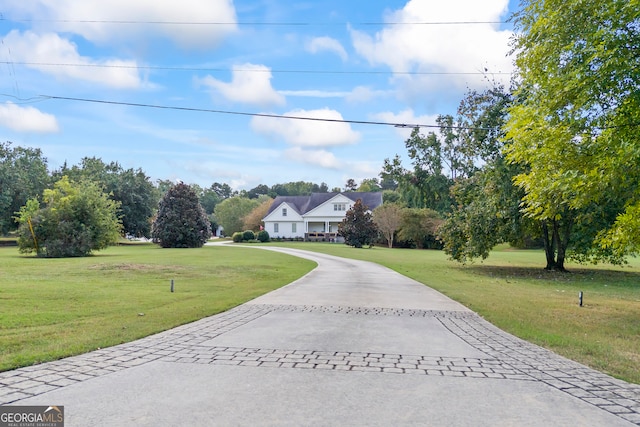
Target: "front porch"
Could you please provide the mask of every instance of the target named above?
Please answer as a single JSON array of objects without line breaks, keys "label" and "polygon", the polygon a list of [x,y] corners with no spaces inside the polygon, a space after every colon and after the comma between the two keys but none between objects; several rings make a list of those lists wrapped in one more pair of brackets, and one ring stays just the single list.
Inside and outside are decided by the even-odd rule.
[{"label": "front porch", "polygon": [[315,219],[317,220],[305,221],[305,231],[304,237],[305,241],[324,242],[335,242],[343,240],[337,233],[339,221],[323,220]]},{"label": "front porch", "polygon": [[337,242],[340,238],[337,233],[333,232],[310,232],[305,234],[305,238],[304,236],[305,241],[317,242],[321,241],[322,242]]}]

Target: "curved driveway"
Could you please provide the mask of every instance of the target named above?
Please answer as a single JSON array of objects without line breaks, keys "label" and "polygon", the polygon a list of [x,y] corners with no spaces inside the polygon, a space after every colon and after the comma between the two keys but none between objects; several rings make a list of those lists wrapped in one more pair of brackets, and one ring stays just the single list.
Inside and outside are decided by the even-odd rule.
[{"label": "curved driveway", "polygon": [[127,344],[36,366],[0,373],[0,403],[19,405],[65,405],[66,426],[191,426],[234,425],[491,426],[640,426],[640,386],[625,383],[518,339],[490,325],[470,310],[429,288],[379,265],[297,250],[261,247],[317,261],[318,267],[299,280],[227,312]]}]

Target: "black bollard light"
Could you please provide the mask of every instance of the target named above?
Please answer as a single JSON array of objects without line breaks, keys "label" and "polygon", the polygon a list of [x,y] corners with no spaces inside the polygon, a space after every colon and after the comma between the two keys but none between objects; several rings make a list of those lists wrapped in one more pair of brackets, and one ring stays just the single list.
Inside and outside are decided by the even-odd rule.
[{"label": "black bollard light", "polygon": [[171,284],[170,289],[173,294],[174,291],[174,281],[175,280],[171,279]]},{"label": "black bollard light", "polygon": [[580,291],[579,294],[579,306],[582,307],[583,305],[583,291]]}]

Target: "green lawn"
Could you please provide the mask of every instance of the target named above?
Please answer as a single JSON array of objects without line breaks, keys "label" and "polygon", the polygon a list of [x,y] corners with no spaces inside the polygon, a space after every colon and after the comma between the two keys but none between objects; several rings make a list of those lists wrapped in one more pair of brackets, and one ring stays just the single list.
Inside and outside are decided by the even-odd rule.
[{"label": "green lawn", "polygon": [[[224,311],[295,280],[313,268],[314,263],[274,252],[236,247],[206,247],[199,249],[162,249],[154,245],[131,245],[114,247],[85,258],[45,259],[20,255],[16,247],[0,247],[0,371],[52,360],[126,342]],[[175,293],[170,293],[170,282],[173,278]]]},{"label": "green lawn", "polygon": [[[272,243],[272,245],[286,246],[376,262],[425,284],[462,303],[499,327],[515,335],[599,370],[634,383],[640,383],[640,261],[634,258],[627,267],[567,265],[570,274],[544,271],[545,259],[543,251],[501,249],[495,251],[482,263],[464,266],[448,260],[444,252],[385,248],[357,249],[338,244],[295,243]],[[578,306],[578,294],[584,292],[583,307]]]}]

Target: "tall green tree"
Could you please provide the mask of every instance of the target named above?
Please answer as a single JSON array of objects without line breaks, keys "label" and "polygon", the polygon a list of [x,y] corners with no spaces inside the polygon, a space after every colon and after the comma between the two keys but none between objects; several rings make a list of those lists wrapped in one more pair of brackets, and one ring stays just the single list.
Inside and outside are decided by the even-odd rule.
[{"label": "tall green tree", "polygon": [[247,192],[247,197],[251,199],[256,199],[261,195],[267,195],[269,194],[271,190],[268,186],[264,184],[260,184]]},{"label": "tall green tree", "polygon": [[262,199],[252,199],[236,196],[234,197],[228,198],[216,205],[215,210],[215,215],[218,222],[223,228],[225,235],[230,236],[234,233],[244,231],[244,218],[251,213],[254,209],[260,205]]},{"label": "tall green tree", "polygon": [[39,198],[52,181],[47,171],[47,160],[42,154],[41,149],[26,148],[18,146],[13,147],[10,142],[0,143],[0,234],[4,234],[17,228],[19,224],[14,218],[15,214],[30,198]]},{"label": "tall green tree", "polygon": [[131,168],[124,170],[120,170],[115,183],[115,187],[110,190],[113,200],[120,202],[120,211],[122,216],[123,232],[129,235],[137,237],[145,237],[149,238],[151,234],[152,219],[155,213],[159,198],[156,190],[151,181],[149,176],[139,168],[135,170]]},{"label": "tall green tree", "polygon": [[461,150],[464,154],[465,158],[470,159],[471,164],[467,170],[466,176],[470,176],[484,164],[493,162],[504,157],[503,152],[505,141],[505,132],[504,127],[508,114],[508,110],[512,103],[512,93],[502,84],[492,80],[490,87],[484,90],[470,90],[460,102],[457,111],[457,120],[460,127],[459,133],[462,143]]},{"label": "tall green tree", "polygon": [[354,192],[356,191],[358,186],[356,182],[353,178],[349,178],[345,184],[344,191],[347,192]]},{"label": "tall green tree", "polygon": [[175,185],[176,184],[172,181],[167,179],[163,180],[158,179],[160,180],[156,180],[156,192],[158,195],[160,200],[163,196],[164,196],[169,189]]},{"label": "tall green tree", "polygon": [[201,205],[208,216],[210,223],[212,232],[215,233],[218,227],[218,222],[216,217],[214,214],[215,206],[223,200],[215,189],[213,185],[208,188],[202,188],[198,185],[192,184],[192,188],[196,193]]},{"label": "tall green tree", "polygon": [[519,206],[524,192],[514,184],[512,180],[518,170],[516,166],[506,163],[503,158],[499,158],[485,165],[471,177],[460,181],[453,187],[452,192],[456,202],[456,206],[439,230],[439,235],[444,245],[445,252],[454,260],[464,262],[480,257],[484,260],[496,245],[507,242],[516,246],[523,246],[531,235],[539,236],[542,230],[536,227],[536,222],[523,216]]},{"label": "tall green tree", "polygon": [[20,210],[18,218],[20,224],[18,243],[20,252],[27,253],[35,252],[39,257],[73,257],[90,255],[93,251],[103,249],[117,242],[121,229],[121,224],[118,218],[118,203],[110,199],[97,184],[91,181],[73,182],[64,176],[55,184],[53,189],[44,190],[41,205],[38,199],[30,199]]},{"label": "tall green tree", "polygon": [[379,174],[383,181],[397,182],[397,191],[401,196],[402,201],[409,207],[418,208],[430,208],[442,213],[448,212],[451,208],[450,188],[454,181],[443,174],[443,159],[442,142],[433,132],[426,136],[420,133],[420,128],[415,128],[405,143],[413,167],[412,171],[405,169],[398,154],[392,159],[385,159],[382,172]]},{"label": "tall green tree", "polygon": [[90,180],[100,185],[107,194],[115,201],[119,202],[121,216],[123,227],[123,233],[137,237],[151,237],[151,228],[152,218],[155,213],[159,198],[158,192],[148,176],[139,168],[135,170],[131,168],[126,170],[117,162],[105,163],[100,158],[92,157],[84,157],[79,165],[75,165],[70,168],[63,167],[56,175],[67,175],[73,180]]},{"label": "tall green tree", "polygon": [[513,45],[518,71],[519,87],[515,104],[510,108],[507,129],[511,142],[507,148],[509,159],[524,166],[525,171],[516,177],[516,183],[525,190],[524,211],[527,216],[542,221],[555,245],[554,259],[550,260],[555,268],[564,269],[564,255],[582,260],[621,262],[625,255],[636,253],[640,245],[640,217],[634,214],[640,211],[640,87],[640,54],[640,2],[636,0],[606,0],[595,2],[572,0],[522,0],[522,9],[513,17],[517,32]]},{"label": "tall green tree", "polygon": [[400,229],[398,233],[398,239],[409,243],[419,249],[441,249],[441,245],[438,241],[438,230],[443,221],[438,213],[431,209],[403,208],[402,213]]},{"label": "tall green tree", "polygon": [[382,191],[382,188],[377,178],[373,178],[363,179],[360,184],[356,191],[361,192],[378,192]]},{"label": "tall green tree", "polygon": [[243,217],[243,228],[245,231],[248,230],[256,231],[257,232],[263,230],[264,226],[263,218],[266,216],[274,200],[267,196],[260,197],[261,203],[253,209],[253,210]]},{"label": "tall green tree", "polygon": [[338,226],[338,235],[342,236],[345,240],[345,244],[361,249],[364,245],[372,246],[378,235],[378,230],[376,225],[373,220],[372,215],[367,206],[363,204],[361,199],[357,199],[352,208],[347,211],[344,219]]},{"label": "tall green tree", "polygon": [[328,192],[328,188],[327,184],[323,182],[319,185],[314,183],[301,181],[289,182],[281,184],[276,184],[271,187],[268,193],[262,193],[267,194],[273,198],[277,196],[285,196],[308,195],[312,193],[324,193]]},{"label": "tall green tree", "polygon": [[507,163],[502,152],[506,139],[503,129],[511,102],[511,95],[501,84],[496,84],[485,91],[470,90],[461,101],[458,108],[458,122],[460,126],[461,151],[477,166],[467,169],[467,176],[457,181],[451,190],[456,205],[439,231],[446,252],[456,261],[465,262],[477,257],[486,258],[495,245],[506,242],[522,247],[531,234],[539,235],[541,231],[532,220],[526,220],[520,210],[521,201],[524,191],[513,184],[513,177],[523,170],[517,165]]},{"label": "tall green tree", "polygon": [[211,187],[209,188],[203,189],[202,193],[199,196],[200,202],[204,209],[206,213],[210,215],[213,214],[216,205],[222,201],[222,199]]},{"label": "tall green tree", "polygon": [[160,202],[157,216],[153,224],[152,236],[154,241],[164,248],[195,248],[202,247],[211,236],[210,222],[199,201],[198,197],[191,187],[183,183],[179,183],[169,189]]},{"label": "tall green tree", "polygon": [[215,182],[211,185],[210,189],[214,191],[219,197],[222,200],[229,198],[237,194],[228,184]]}]

